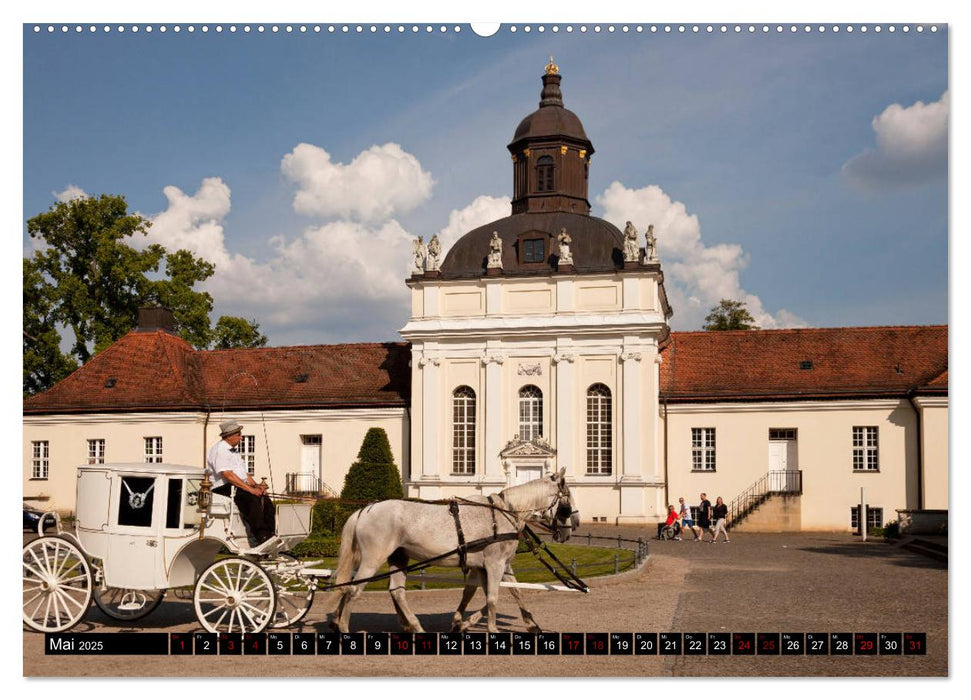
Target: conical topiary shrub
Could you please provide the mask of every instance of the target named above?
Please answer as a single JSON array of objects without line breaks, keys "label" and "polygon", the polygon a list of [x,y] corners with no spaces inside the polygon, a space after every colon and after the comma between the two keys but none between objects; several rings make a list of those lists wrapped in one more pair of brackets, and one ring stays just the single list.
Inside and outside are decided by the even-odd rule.
[{"label": "conical topiary shrub", "polygon": [[[370,428],[365,436],[356,461],[348,470],[340,498],[345,501],[372,502],[403,497],[403,488],[400,474],[395,464],[387,434],[383,428]],[[357,504],[350,507],[351,512],[361,505]]]}]

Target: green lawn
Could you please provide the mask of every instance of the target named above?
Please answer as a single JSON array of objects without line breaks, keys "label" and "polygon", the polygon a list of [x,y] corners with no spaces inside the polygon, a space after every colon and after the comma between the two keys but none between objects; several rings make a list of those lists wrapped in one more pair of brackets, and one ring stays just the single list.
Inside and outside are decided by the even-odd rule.
[{"label": "green lawn", "polygon": [[[622,549],[611,549],[578,545],[548,544],[549,548],[564,565],[569,568],[575,558],[577,565],[577,575],[583,579],[612,574],[615,570],[614,555],[619,556],[619,570],[624,571],[634,567],[634,552]],[[522,553],[516,555],[513,561],[513,568],[518,581],[533,583],[560,582],[530,553]],[[462,574],[460,569],[430,566],[425,571],[427,576],[440,576],[455,579],[462,579]],[[457,588],[463,585],[459,582],[425,581],[425,589]],[[409,574],[407,589],[413,590],[421,588],[420,574],[416,571]],[[315,567],[336,569],[337,558],[325,558]],[[387,590],[387,579],[368,584],[365,590]],[[385,566],[378,571],[382,574],[389,568]],[[546,557],[550,564],[556,565]]]}]

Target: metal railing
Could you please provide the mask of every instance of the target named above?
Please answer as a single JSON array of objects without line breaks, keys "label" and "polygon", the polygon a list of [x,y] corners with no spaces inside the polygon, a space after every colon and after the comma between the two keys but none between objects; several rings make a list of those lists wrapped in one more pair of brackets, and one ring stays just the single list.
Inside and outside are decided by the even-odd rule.
[{"label": "metal railing", "polygon": [[732,527],[743,520],[772,495],[781,494],[798,495],[802,493],[802,470],[774,470],[768,472],[729,503],[728,508],[728,526]]}]

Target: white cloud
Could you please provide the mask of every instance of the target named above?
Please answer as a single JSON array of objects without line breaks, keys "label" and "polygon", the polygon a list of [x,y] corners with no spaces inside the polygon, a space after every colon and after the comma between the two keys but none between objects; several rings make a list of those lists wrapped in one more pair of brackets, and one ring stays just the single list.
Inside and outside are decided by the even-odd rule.
[{"label": "white cloud", "polygon": [[297,184],[299,188],[293,200],[293,207],[298,213],[326,218],[353,218],[367,222],[378,222],[412,209],[430,198],[434,181],[430,174],[423,170],[418,159],[394,143],[375,145],[359,154],[349,164],[333,163],[328,152],[314,145],[301,143],[282,159],[281,168],[284,175]]},{"label": "white cloud", "polygon": [[782,309],[773,314],[765,310],[759,297],[744,290],[740,283],[740,272],[748,265],[748,257],[740,246],[733,244],[706,246],[702,240],[698,216],[689,213],[683,203],[672,200],[661,188],[654,185],[639,189],[630,189],[615,180],[595,201],[604,208],[604,217],[622,229],[628,219],[637,227],[643,244],[643,235],[648,225],[653,223],[661,263],[666,275],[666,290],[675,313],[671,324],[680,329],[693,329],[702,327],[707,312],[723,298],[743,301],[759,326],[765,328],[797,327],[808,325],[795,314]]},{"label": "white cloud", "polygon": [[909,185],[917,185],[946,178],[949,110],[949,93],[945,91],[939,101],[927,104],[919,101],[908,107],[893,103],[871,121],[876,139],[876,149],[868,149],[852,158],[843,165],[842,172],[852,183],[864,189],[871,190]]},{"label": "white cloud", "polygon": [[438,232],[439,239],[446,254],[451,246],[464,234],[489,222],[511,215],[511,199],[507,197],[495,197],[487,195],[481,195],[464,208],[458,210],[454,210],[450,213],[447,225]]},{"label": "white cloud", "polygon": [[203,180],[197,192],[190,196],[177,187],[171,185],[164,188],[163,193],[168,201],[168,208],[150,219],[152,223],[143,244],[159,243],[170,252],[185,249],[213,263],[220,269],[230,263],[231,257],[226,248],[223,221],[230,211],[231,203],[231,190],[219,177],[211,177]]},{"label": "white cloud", "polygon": [[77,199],[81,199],[89,197],[89,196],[84,190],[77,186],[70,183],[62,192],[51,192],[59,202],[63,202],[65,203]]}]

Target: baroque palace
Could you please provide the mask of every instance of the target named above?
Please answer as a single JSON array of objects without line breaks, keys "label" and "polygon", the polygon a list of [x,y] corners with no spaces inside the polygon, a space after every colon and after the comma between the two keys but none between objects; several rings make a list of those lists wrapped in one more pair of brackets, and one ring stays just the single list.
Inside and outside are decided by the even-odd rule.
[{"label": "baroque palace", "polygon": [[867,489],[865,523],[878,526],[897,517],[896,510],[948,508],[948,331],[946,325],[674,333],[652,226],[641,235],[630,222],[624,231],[590,214],[587,185],[593,147],[578,117],[564,107],[558,70],[551,62],[544,76],[539,108],[521,120],[510,143],[514,191],[510,215],[466,233],[443,257],[437,240],[415,243],[415,267],[410,279],[411,315],[400,332],[407,342],[196,351],[174,333],[173,317],[164,309],[143,309],[138,327],[48,391],[23,401],[23,499],[44,509],[73,510],[77,466],[94,462],[163,462],[202,466],[221,421],[232,417],[244,424],[243,452],[251,470],[278,491],[335,495],[369,427],[385,428],[409,497],[432,498],[493,492],[564,466],[585,522],[655,523],[679,497],[697,505],[700,492],[723,497],[745,528],[772,530],[848,530],[857,524],[861,488]]}]

